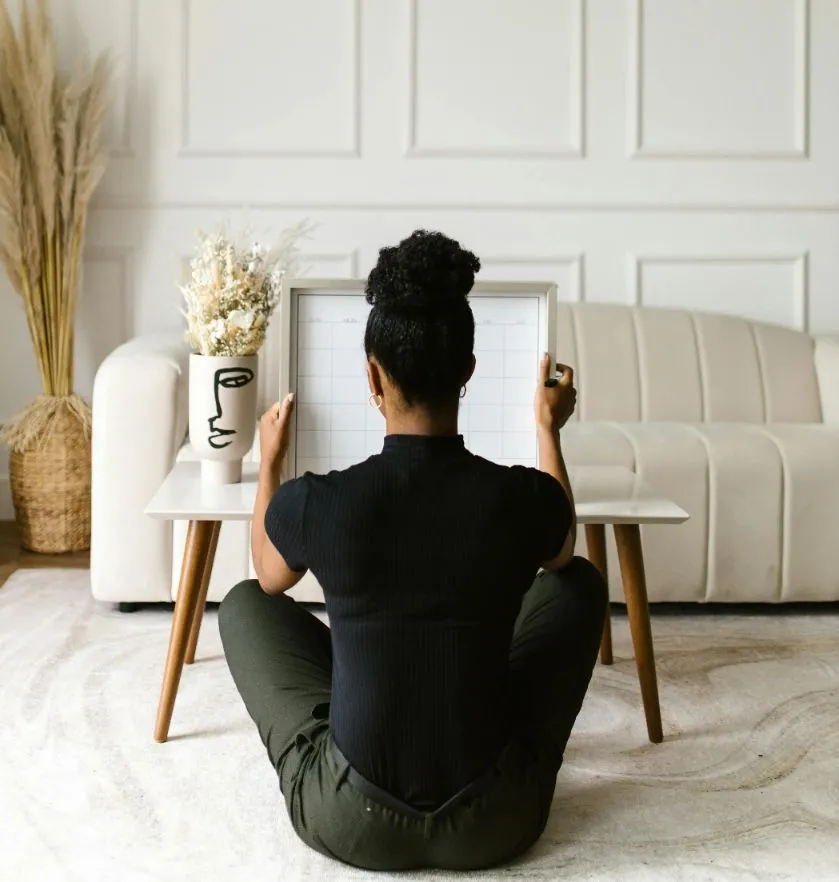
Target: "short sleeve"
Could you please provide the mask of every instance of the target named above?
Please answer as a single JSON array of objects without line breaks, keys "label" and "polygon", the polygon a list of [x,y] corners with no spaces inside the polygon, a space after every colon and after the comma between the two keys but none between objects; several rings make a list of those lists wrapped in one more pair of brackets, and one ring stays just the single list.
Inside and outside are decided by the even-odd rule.
[{"label": "short sleeve", "polygon": [[540,565],[553,559],[558,556],[567,538],[571,526],[572,516],[571,506],[567,494],[558,480],[552,476],[536,469],[523,469],[526,475],[526,488],[525,503],[527,510],[525,521],[530,527],[530,534],[533,540],[532,547],[537,560]]},{"label": "short sleeve", "polygon": [[281,555],[290,569],[295,572],[304,572],[308,567],[304,537],[305,533],[304,529],[308,495],[308,483],[305,477],[300,477],[282,484],[269,502],[265,516],[265,525],[266,535]]}]

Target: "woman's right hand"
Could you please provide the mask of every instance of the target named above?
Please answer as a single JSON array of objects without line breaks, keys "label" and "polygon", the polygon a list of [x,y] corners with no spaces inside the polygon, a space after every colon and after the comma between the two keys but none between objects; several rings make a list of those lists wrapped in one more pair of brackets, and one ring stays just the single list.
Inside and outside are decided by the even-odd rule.
[{"label": "woman's right hand", "polygon": [[560,430],[567,422],[575,410],[577,393],[574,385],[573,368],[560,364],[556,365],[557,376],[555,385],[546,385],[551,379],[551,361],[549,355],[545,355],[540,363],[539,378],[534,400],[534,412],[537,428],[547,430],[554,433]]},{"label": "woman's right hand", "polygon": [[283,401],[273,405],[261,418],[259,425],[260,457],[261,465],[275,475],[279,475],[290,444],[290,424],[295,402],[293,394],[289,394]]}]

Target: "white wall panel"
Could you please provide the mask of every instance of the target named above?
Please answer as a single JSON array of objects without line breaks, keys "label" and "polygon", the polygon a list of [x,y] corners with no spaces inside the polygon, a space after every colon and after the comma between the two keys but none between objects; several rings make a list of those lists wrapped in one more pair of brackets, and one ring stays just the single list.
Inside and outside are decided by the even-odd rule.
[{"label": "white wall panel", "polygon": [[[221,216],[236,226],[245,222],[268,233],[307,216],[315,225],[313,239],[305,245],[308,276],[367,274],[383,244],[394,244],[418,227],[444,230],[482,257],[481,279],[546,279],[558,282],[560,299],[596,302],[645,303],[732,311],[796,326],[805,324],[815,331],[839,330],[839,298],[834,296],[839,276],[839,218],[832,212],[770,213],[683,211],[529,211],[420,208],[325,210],[312,205],[287,209],[269,208],[219,214],[200,208],[186,207],[137,212],[127,209],[100,209],[93,214],[91,236],[104,247],[123,248],[142,242],[133,259],[136,294],[134,321],[138,332],[179,323],[176,282],[193,247],[195,229],[212,225]],[[149,230],[148,215],[155,217]]]},{"label": "white wall panel", "polygon": [[359,29],[359,0],[276,0],[244,3],[239,0],[180,0],[183,32],[181,155],[221,157],[353,156],[358,152],[359,122],[358,72],[360,63]]},{"label": "white wall panel", "polygon": [[[326,0],[294,5],[293,36],[284,25],[293,0],[237,4],[230,0],[144,0],[138,11],[137,163],[117,163],[106,181],[102,200],[173,206],[447,206],[571,209],[652,208],[839,208],[839,178],[834,173],[839,137],[832,83],[839,81],[839,4],[832,0],[702,0],[576,0],[357,0],[357,18],[351,0]],[[699,36],[683,66],[667,47],[686,30]],[[643,148],[667,154],[639,159],[631,132],[639,113]],[[200,156],[184,157],[184,108],[202,132],[188,131],[186,141]],[[258,52],[236,30],[259,23]],[[235,106],[219,101],[215,82],[242,98]],[[184,70],[200,60],[184,91]],[[357,77],[357,101],[350,96],[351,73]],[[351,141],[353,108],[358,142]],[[259,42],[275,39],[269,54]]]},{"label": "white wall panel", "polygon": [[486,254],[481,257],[482,266],[479,278],[483,281],[517,281],[545,281],[554,282],[557,286],[557,300],[564,302],[578,302],[584,299],[583,259],[582,255],[572,255],[568,256],[556,255],[531,256],[515,255],[502,256]]},{"label": "white wall panel", "polygon": [[86,251],[75,324],[75,383],[78,392],[89,399],[92,392],[96,370],[107,354],[131,335],[129,301],[132,295],[132,278],[131,251],[121,248],[108,249],[92,247]]},{"label": "white wall panel", "polygon": [[134,155],[133,133],[137,82],[138,47],[136,39],[140,0],[110,0],[106,3],[101,0],[57,0],[53,3],[56,33],[60,35],[59,60],[68,69],[74,69],[80,55],[86,50],[92,55],[105,51],[110,53],[113,67],[112,99],[109,113],[105,121],[104,139],[112,154],[119,157],[130,157]]},{"label": "white wall panel", "polygon": [[630,31],[630,151],[641,156],[748,159],[803,159],[808,152],[809,32],[809,0],[635,0]]},{"label": "white wall panel", "polygon": [[[353,0],[53,0],[63,58],[75,58],[80,46],[112,49],[117,69],[105,138],[115,153],[91,214],[77,341],[79,391],[89,395],[95,365],[127,335],[180,324],[178,284],[197,231],[225,224],[269,232],[308,217],[318,225],[305,247],[309,276],[365,275],[381,249],[420,227],[443,229],[483,258],[482,279],[553,279],[560,299],[708,308],[823,331],[839,331],[839,119],[835,85],[839,79],[839,2],[833,0]],[[0,420],[7,418],[39,390],[20,302],[0,277],[0,364],[9,380],[0,389]],[[0,518],[10,512],[4,458],[0,462]]]},{"label": "white wall panel", "polygon": [[516,158],[536,156],[571,157],[583,155],[584,77],[583,0],[557,0],[551,3],[521,3],[512,15],[510,0],[410,0],[411,12],[409,39],[408,153],[416,155],[473,157],[502,156]]},{"label": "white wall panel", "polygon": [[[358,277],[359,256],[356,249],[344,252],[327,253],[309,250],[301,246],[301,263],[299,275],[311,278],[353,278]],[[193,253],[185,253],[181,258],[181,274],[180,283],[184,284],[188,282],[190,274],[190,263],[193,257]],[[179,291],[176,296],[181,297]]]},{"label": "white wall panel", "polygon": [[807,306],[808,283],[806,254],[795,255],[775,254],[737,256],[723,255],[636,257],[632,259],[632,272],[636,302],[640,305],[704,310],[806,329],[809,321]]}]

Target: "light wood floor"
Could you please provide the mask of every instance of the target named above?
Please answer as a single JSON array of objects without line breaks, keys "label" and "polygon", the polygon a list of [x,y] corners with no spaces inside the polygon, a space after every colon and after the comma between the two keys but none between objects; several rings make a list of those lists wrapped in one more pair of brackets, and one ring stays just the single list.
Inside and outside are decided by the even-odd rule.
[{"label": "light wood floor", "polygon": [[0,521],[0,589],[15,570],[27,568],[89,568],[89,552],[75,552],[58,555],[45,555],[22,551],[19,546],[17,532],[15,523],[10,521]]}]

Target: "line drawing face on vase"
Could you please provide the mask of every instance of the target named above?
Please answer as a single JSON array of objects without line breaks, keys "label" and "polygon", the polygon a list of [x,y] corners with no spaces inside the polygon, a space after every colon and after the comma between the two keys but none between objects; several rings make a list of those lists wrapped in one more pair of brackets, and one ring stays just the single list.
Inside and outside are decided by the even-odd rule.
[{"label": "line drawing face on vase", "polygon": [[216,413],[208,421],[210,432],[208,436],[208,442],[211,447],[218,450],[226,448],[233,442],[233,438],[237,433],[236,428],[226,428],[223,424],[219,425],[219,421],[223,420],[224,412],[224,400],[230,398],[230,393],[225,394],[224,390],[232,390],[241,388],[249,384],[254,378],[254,373],[251,369],[243,367],[234,367],[230,368],[221,368],[215,371],[213,384]]}]

